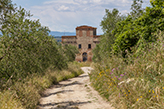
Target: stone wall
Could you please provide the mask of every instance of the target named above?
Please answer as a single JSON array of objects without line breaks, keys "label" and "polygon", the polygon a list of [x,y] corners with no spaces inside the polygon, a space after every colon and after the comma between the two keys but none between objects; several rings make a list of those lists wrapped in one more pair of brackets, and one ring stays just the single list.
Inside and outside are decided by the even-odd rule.
[{"label": "stone wall", "polygon": [[[79,26],[81,27],[77,27],[76,30],[76,36],[62,36],[62,43],[65,44],[69,44],[74,45],[78,48],[80,53],[76,55],[76,59],[74,60],[79,61],[83,62],[81,61],[85,60],[86,54],[87,56],[87,61],[92,61],[93,54],[92,53],[92,49],[94,49],[99,42],[99,40],[100,36],[97,36],[96,33],[96,28],[88,26]],[[79,44],[81,44],[81,48],[79,48]],[[90,44],[91,46],[88,45]],[[89,48],[90,47],[92,48]]]}]

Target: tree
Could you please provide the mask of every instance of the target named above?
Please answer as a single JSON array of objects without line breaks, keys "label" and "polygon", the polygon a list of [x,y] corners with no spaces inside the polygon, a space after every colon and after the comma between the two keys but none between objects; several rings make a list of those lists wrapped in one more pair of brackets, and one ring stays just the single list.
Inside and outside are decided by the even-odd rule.
[{"label": "tree", "polygon": [[112,31],[116,28],[116,24],[121,21],[126,17],[121,15],[120,15],[119,11],[116,9],[111,10],[113,11],[109,11],[108,9],[104,10],[106,11],[106,13],[101,22],[102,29],[104,33],[101,37],[99,45],[97,45],[95,49],[93,51],[94,54],[93,59],[95,61],[99,61],[106,58],[107,57],[109,57],[111,51],[111,47],[114,42],[115,38],[113,34],[112,35]]},{"label": "tree", "polygon": [[135,19],[142,15],[144,10],[143,8],[142,10],[142,5],[143,1],[141,0],[133,0],[133,5],[132,3],[131,8],[132,12],[131,10],[130,15],[131,15],[133,19]]},{"label": "tree", "polygon": [[126,54],[125,51],[128,50],[131,52],[131,48],[137,45],[138,46],[138,50],[137,51],[147,44],[147,43],[156,41],[158,39],[153,35],[158,29],[162,31],[164,30],[164,15],[163,6],[164,2],[162,2],[159,0],[153,0],[152,2],[151,0],[152,7],[146,7],[145,12],[141,15],[135,19],[133,19],[133,16],[129,15],[126,20],[123,21],[119,23],[118,24],[116,28],[113,32],[113,34],[115,34],[116,39],[114,44],[113,47],[114,51],[117,52],[120,50],[121,50],[123,56],[127,55]]},{"label": "tree", "polygon": [[12,12],[9,11],[8,6],[13,6],[10,2],[6,2],[6,7],[1,8],[2,15],[1,21],[0,19],[1,24],[1,28],[0,29],[2,33],[2,36],[0,36],[0,79],[3,78],[17,80],[21,77],[22,78],[26,77],[29,74],[38,73],[43,74],[47,69],[51,67],[51,68],[60,69],[67,68],[67,65],[68,61],[73,61],[73,57],[75,56],[74,48],[72,47],[68,47],[67,49],[67,53],[68,53],[70,57],[65,57],[63,50],[64,52],[64,50],[62,46],[57,44],[56,40],[51,36],[49,35],[50,29],[49,31],[48,27],[43,27],[39,21],[40,20],[30,20],[31,14],[28,12],[23,8],[11,8],[14,9]]},{"label": "tree", "polygon": [[76,56],[77,53],[78,55],[79,51],[76,46],[70,45],[66,45],[68,44],[64,45],[63,46],[64,56],[65,56],[67,61],[70,62],[74,61]]}]

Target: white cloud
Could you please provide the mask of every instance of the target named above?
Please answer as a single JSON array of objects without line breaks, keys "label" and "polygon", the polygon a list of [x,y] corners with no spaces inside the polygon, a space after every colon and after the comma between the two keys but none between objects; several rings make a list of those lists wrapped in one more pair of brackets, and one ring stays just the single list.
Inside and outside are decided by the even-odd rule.
[{"label": "white cloud", "polygon": [[65,6],[66,5],[61,5],[58,10],[61,11],[69,10],[69,7]]},{"label": "white cloud", "polygon": [[102,33],[101,27],[99,26],[102,19],[105,14],[105,9],[107,9],[111,10],[114,8],[115,8],[119,9],[121,13],[125,13],[129,12],[130,7],[132,3],[132,0],[46,0],[48,1],[44,2],[42,6],[35,6],[31,7],[31,12],[34,16],[33,19],[37,19],[36,18],[40,19],[41,23],[44,25],[48,26],[51,30],[56,31],[75,31],[76,26],[78,26],[84,24],[85,24],[99,28],[98,29],[98,33]]}]

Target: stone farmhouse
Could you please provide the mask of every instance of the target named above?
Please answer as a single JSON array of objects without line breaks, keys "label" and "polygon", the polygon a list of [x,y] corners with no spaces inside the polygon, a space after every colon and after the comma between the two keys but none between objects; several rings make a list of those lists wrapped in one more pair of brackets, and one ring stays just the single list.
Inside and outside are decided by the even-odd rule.
[{"label": "stone farmhouse", "polygon": [[76,46],[79,50],[79,54],[76,54],[76,56],[75,60],[78,61],[82,62],[87,61],[92,61],[93,54],[92,53],[92,49],[94,49],[99,42],[100,35],[96,35],[96,30],[97,28],[89,26],[84,25],[82,26],[76,27],[76,36],[62,36],[62,44],[70,44]]}]

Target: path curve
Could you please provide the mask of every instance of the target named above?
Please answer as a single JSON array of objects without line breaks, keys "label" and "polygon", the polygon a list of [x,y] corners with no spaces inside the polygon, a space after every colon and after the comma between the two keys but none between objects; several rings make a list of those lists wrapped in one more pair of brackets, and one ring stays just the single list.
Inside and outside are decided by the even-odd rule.
[{"label": "path curve", "polygon": [[60,82],[59,83],[58,85],[55,85],[51,88],[46,90],[43,97],[39,100],[40,104],[38,105],[38,109],[113,109],[110,104],[105,101],[99,96],[98,92],[93,89],[90,85],[90,82],[88,74],[93,69],[90,67],[83,67],[81,68],[85,73],[77,77]]}]

